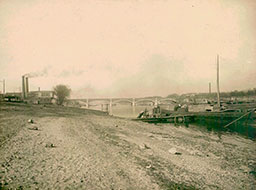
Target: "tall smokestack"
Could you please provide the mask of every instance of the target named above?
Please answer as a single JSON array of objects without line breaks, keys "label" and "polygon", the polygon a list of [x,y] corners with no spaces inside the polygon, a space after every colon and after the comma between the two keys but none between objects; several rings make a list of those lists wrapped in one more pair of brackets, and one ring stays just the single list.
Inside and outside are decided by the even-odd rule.
[{"label": "tall smokestack", "polygon": [[22,98],[24,99],[26,97],[25,90],[26,92],[25,83],[25,76],[22,76]]},{"label": "tall smokestack", "polygon": [[26,98],[28,96],[29,90],[29,86],[28,77],[25,78],[26,83],[25,87],[26,85]]}]

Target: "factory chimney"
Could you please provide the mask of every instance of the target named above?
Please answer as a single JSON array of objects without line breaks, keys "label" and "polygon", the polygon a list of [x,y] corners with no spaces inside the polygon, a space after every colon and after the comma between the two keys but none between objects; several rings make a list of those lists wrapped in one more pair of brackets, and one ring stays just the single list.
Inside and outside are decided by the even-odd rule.
[{"label": "factory chimney", "polygon": [[26,98],[26,92],[25,94],[26,89],[25,84],[25,75],[23,75],[22,78],[22,97],[23,99]]},{"label": "factory chimney", "polygon": [[28,96],[29,90],[29,86],[28,77],[25,78],[26,83],[25,88],[26,86],[26,98]]},{"label": "factory chimney", "polygon": [[28,77],[27,75],[23,75],[22,78],[22,98],[24,99],[28,97],[29,90],[29,86]]}]

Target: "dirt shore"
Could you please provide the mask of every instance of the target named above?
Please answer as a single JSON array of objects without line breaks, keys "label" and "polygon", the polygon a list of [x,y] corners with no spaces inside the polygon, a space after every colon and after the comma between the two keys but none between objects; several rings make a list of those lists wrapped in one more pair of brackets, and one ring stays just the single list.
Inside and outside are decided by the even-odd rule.
[{"label": "dirt shore", "polygon": [[[220,136],[214,133],[209,133],[191,128],[169,124],[160,124],[156,125],[132,121],[125,119],[109,116],[101,112],[75,108],[51,106],[12,104],[0,103],[0,189],[135,189],[254,189],[256,185],[255,173],[256,169],[256,142],[238,135],[225,133]],[[32,119],[33,123],[28,121]]]}]

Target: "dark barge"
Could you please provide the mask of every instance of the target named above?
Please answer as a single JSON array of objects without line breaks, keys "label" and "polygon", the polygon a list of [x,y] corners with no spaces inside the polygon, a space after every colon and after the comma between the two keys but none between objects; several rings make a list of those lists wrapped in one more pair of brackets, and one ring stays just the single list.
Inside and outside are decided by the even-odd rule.
[{"label": "dark barge", "polygon": [[229,109],[229,110],[205,112],[194,112],[171,111],[163,110],[163,111],[159,108],[154,108],[152,114],[147,114],[147,110],[143,112],[135,119],[132,120],[137,121],[141,121],[151,123],[190,123],[199,122],[203,123],[209,121],[213,121],[218,124],[220,124],[223,126],[237,120],[249,120],[255,122],[256,120],[256,110],[255,108],[248,110],[233,110]]}]

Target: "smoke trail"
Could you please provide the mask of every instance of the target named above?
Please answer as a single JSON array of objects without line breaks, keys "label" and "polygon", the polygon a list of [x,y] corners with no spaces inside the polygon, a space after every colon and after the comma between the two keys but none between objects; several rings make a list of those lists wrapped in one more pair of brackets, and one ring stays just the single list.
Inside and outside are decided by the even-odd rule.
[{"label": "smoke trail", "polygon": [[47,68],[43,69],[43,70],[38,72],[34,72],[28,73],[22,76],[24,76],[30,78],[41,77],[49,75],[48,74],[48,69]]}]

